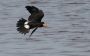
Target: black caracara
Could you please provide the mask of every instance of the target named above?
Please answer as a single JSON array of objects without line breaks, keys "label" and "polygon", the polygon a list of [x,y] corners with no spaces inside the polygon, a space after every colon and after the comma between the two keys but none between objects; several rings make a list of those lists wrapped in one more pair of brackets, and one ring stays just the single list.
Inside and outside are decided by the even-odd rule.
[{"label": "black caracara", "polygon": [[43,21],[42,23],[41,21],[44,16],[44,15],[43,11],[34,6],[26,6],[25,8],[28,10],[31,15],[29,16],[28,20],[22,18],[18,20],[20,21],[17,21],[16,28],[17,26],[17,31],[19,31],[19,33],[24,34],[24,35],[29,32],[30,29],[34,29],[31,33],[29,37],[35,32],[37,28],[42,27],[47,27],[47,23],[46,25]]}]

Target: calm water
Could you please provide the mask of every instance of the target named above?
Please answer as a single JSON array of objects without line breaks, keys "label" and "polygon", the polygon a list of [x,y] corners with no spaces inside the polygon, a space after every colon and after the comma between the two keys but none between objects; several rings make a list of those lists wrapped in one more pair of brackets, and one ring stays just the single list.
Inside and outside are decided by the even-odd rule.
[{"label": "calm water", "polygon": [[[21,0],[0,0],[0,56],[90,56],[90,0],[40,0]],[[45,18],[44,16],[43,21],[47,22],[49,27],[47,28],[43,28],[39,29],[35,32],[31,38],[31,40],[26,40],[26,37],[27,39],[29,34],[28,34],[25,36],[21,34],[19,34],[16,30],[16,24],[17,20],[18,20],[23,17],[23,18],[27,19],[30,14],[28,12],[24,7],[27,5],[33,5],[37,7],[38,7],[44,11],[45,15]]]}]

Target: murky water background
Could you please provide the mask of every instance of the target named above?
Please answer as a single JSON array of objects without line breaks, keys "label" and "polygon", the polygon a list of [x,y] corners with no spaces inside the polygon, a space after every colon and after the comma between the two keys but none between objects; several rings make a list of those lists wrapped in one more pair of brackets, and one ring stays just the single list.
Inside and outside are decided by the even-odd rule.
[{"label": "murky water background", "polygon": [[[0,0],[0,56],[90,56],[90,1],[88,0],[34,0],[36,1],[32,0]],[[27,39],[29,34],[28,34],[25,36],[21,34],[19,34],[16,30],[16,24],[17,20],[18,20],[23,17],[27,19],[30,14],[28,12],[24,7],[27,5],[33,5],[37,7],[38,7],[44,11],[45,15],[45,18],[44,16],[43,21],[47,22],[49,27],[45,29],[45,28],[38,29],[33,35],[31,38],[33,39],[31,40],[26,40],[26,37]]]}]

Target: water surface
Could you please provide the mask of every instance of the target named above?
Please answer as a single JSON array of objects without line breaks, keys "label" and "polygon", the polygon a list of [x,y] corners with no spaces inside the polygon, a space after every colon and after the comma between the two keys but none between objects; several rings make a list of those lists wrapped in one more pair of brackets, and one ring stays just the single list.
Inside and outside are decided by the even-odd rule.
[{"label": "water surface", "polygon": [[[88,0],[31,0],[0,0],[0,56],[90,56],[90,23],[90,1]],[[16,30],[16,24],[17,20],[18,20],[23,17],[23,18],[27,19],[30,14],[28,12],[24,7],[27,5],[33,5],[43,10],[45,14],[45,16],[42,21],[43,21],[47,22],[49,27],[45,29],[46,28],[41,28],[36,31],[31,38],[33,40],[26,40],[26,37],[27,39],[29,34],[28,34],[25,36],[21,34],[19,34]]]}]

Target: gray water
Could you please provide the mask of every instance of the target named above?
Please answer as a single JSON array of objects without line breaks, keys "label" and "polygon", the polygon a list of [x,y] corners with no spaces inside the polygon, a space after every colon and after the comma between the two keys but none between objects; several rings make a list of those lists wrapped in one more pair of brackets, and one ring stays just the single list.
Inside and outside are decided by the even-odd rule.
[{"label": "gray water", "polygon": [[[0,56],[90,56],[90,0],[40,0],[21,0],[0,0]],[[30,14],[28,12],[25,8],[26,5],[33,5],[43,10],[45,14],[45,16],[42,21],[44,21],[48,23],[48,28],[40,28],[35,32],[31,38],[31,40],[26,40],[28,37],[30,33],[25,36],[21,34],[16,31],[16,23],[19,19],[23,17],[23,18],[27,19]]]}]

